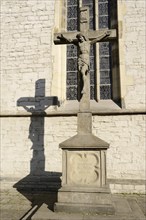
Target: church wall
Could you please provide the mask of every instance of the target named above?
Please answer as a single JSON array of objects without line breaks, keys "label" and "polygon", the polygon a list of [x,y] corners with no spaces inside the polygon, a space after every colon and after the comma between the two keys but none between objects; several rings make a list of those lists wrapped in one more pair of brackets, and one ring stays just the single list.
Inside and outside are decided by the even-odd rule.
[{"label": "church wall", "polygon": [[[16,117],[18,118],[3,118],[1,126],[2,130],[1,167],[1,175],[2,181],[13,180],[19,180],[30,174],[35,175],[40,175],[44,172],[62,172],[62,153],[59,148],[59,144],[70,137],[76,134],[76,124],[77,122],[76,117],[46,117],[43,130],[41,117],[36,118],[32,125],[29,117],[23,118]],[[111,185],[111,188],[118,184],[121,188],[117,189],[113,188],[113,191],[127,192],[127,188],[123,189],[122,186],[128,184],[128,186],[137,185],[140,180],[145,180],[145,162],[144,164],[145,156],[145,122],[144,124],[145,117],[140,115],[124,115],[120,116],[93,116],[93,134],[97,135],[100,138],[107,141],[110,145],[110,147],[107,152],[107,176]],[[132,187],[130,192],[144,192],[144,182],[142,181],[140,189]],[[138,181],[134,184],[132,181]]]},{"label": "church wall", "polygon": [[140,110],[145,109],[145,81],[145,70],[146,66],[145,59],[145,45],[146,47],[145,38],[145,1],[143,0],[138,1],[134,0],[131,1],[129,0],[126,1],[118,0],[118,8],[119,30],[119,43],[120,51],[119,49],[120,61],[120,66],[121,88],[121,96],[124,103],[123,103],[126,109],[135,109]]},{"label": "church wall", "polygon": [[[38,0],[34,1],[16,1],[9,1],[3,0],[1,8],[2,13],[1,20],[2,43],[1,80],[1,93],[6,95],[1,97],[1,113],[5,115],[10,114],[16,115],[19,114],[26,114],[26,111],[17,106],[17,100],[21,97],[30,97],[34,96],[34,86],[36,81],[40,79],[45,79],[46,89],[45,87],[46,96],[53,96],[60,93],[61,79],[56,73],[59,63],[61,66],[61,57],[54,63],[55,57],[53,56],[60,53],[60,46],[53,46],[53,34],[56,29],[56,24],[54,19],[55,3],[54,1],[42,1]],[[145,16],[144,7],[144,0],[123,1],[119,0],[118,5],[119,31],[119,40],[120,70],[121,92],[121,97],[123,102],[123,106],[128,110],[134,110],[139,111],[144,110],[145,106],[145,49],[145,29],[144,20]],[[60,75],[64,75],[62,71]],[[53,92],[58,90],[60,92]]]},{"label": "church wall", "polygon": [[[39,175],[42,171],[61,172],[62,155],[59,147],[59,143],[76,134],[76,126],[77,120],[76,116],[56,116],[52,114],[58,110],[50,107],[47,111],[48,117],[44,117],[44,122],[41,116],[34,119],[29,111],[18,105],[18,99],[26,97],[35,97],[35,82],[41,79],[45,79],[45,96],[51,97],[57,95],[51,92],[60,89],[60,84],[53,82],[54,78],[54,65],[59,65],[54,62],[54,50],[58,51],[58,47],[53,45],[53,34],[55,26],[54,15],[55,17],[55,1],[37,0],[28,1],[24,0],[19,1],[2,0],[1,11],[2,9],[1,26],[2,37],[1,88],[1,170],[2,189],[11,188],[18,181],[31,173]],[[118,0],[120,61],[121,95],[126,111],[130,111],[130,114],[118,115],[93,115],[93,133],[110,144],[110,148],[107,153],[107,174],[112,192],[126,192],[143,193],[145,174],[144,170],[145,160],[145,117],[143,113],[145,106],[144,88],[145,86],[145,64],[144,45],[145,41],[144,16],[144,0],[129,0]]]},{"label": "church wall", "polygon": [[36,81],[40,79],[45,79],[47,87],[45,89],[47,95],[50,95],[52,76],[52,58],[51,54],[52,46],[52,35],[54,26],[54,1],[38,0],[26,1],[28,0],[21,0],[23,1],[15,0],[11,1],[3,0],[1,6],[2,15],[1,18],[2,46],[2,56],[1,67],[2,71],[1,80],[1,93],[4,94],[1,98],[1,110],[2,114],[18,114],[20,108],[17,107],[17,100],[22,97],[34,97],[34,86]]}]

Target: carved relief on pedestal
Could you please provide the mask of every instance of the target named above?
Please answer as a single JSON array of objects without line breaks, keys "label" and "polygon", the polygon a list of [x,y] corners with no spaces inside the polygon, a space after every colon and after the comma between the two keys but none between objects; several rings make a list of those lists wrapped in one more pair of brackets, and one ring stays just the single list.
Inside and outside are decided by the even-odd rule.
[{"label": "carved relief on pedestal", "polygon": [[84,185],[94,185],[98,186],[100,183],[100,154],[99,152],[91,151],[77,151],[75,152],[70,152],[68,156],[68,174],[67,172],[68,179],[67,177],[68,181],[69,184]]}]

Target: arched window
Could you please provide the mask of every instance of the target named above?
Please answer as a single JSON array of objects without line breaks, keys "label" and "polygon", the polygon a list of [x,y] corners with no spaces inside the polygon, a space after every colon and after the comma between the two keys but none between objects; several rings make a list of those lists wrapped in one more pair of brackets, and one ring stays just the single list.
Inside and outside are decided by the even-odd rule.
[{"label": "arched window", "polygon": [[[120,99],[120,86],[119,79],[118,56],[118,42],[116,39],[115,42],[101,42],[96,44],[91,47],[90,56],[90,83],[91,99],[100,100],[114,99],[113,100],[119,103]],[[117,5],[116,0],[67,0],[67,31],[79,31],[79,18],[78,20],[79,12],[79,6],[88,6],[90,14],[90,29],[92,30],[117,28]],[[67,59],[66,64],[67,62],[66,69],[67,73],[66,80],[66,100],[74,100],[78,99],[78,81],[79,77],[77,69],[78,69],[77,64],[77,54],[78,52],[76,46],[72,45],[67,45]]]}]

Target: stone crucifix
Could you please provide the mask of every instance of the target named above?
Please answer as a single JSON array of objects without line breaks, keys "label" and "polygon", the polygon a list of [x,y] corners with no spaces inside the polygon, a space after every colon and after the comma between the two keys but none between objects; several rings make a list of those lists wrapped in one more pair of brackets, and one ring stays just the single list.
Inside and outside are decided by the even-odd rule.
[{"label": "stone crucifix", "polygon": [[82,96],[79,105],[79,111],[77,115],[77,134],[61,143],[58,145],[62,150],[62,186],[59,190],[57,204],[56,202],[53,209],[57,212],[74,212],[104,214],[114,214],[114,207],[113,207],[109,188],[106,179],[106,152],[109,146],[108,143],[92,134],[92,114],[90,108],[90,84],[89,63],[90,45],[97,42],[109,40],[115,38],[116,34],[115,30],[89,31],[89,9],[85,7],[80,8],[80,32],[60,33],[55,34],[55,44],[67,44],[72,43],[78,47],[78,69],[82,77],[83,83]]},{"label": "stone crucifix", "polygon": [[55,33],[54,38],[54,43],[57,44],[73,44],[77,46],[79,55],[78,56],[78,70],[82,77],[83,86],[82,91],[81,90],[82,96],[80,101],[80,105],[79,107],[81,112],[88,111],[89,111],[90,107],[90,74],[89,76],[90,68],[90,45],[101,41],[108,41],[116,38],[116,30],[99,30],[93,31],[89,30],[89,8],[87,7],[81,7],[80,10],[80,32],[71,32],[59,33]]}]

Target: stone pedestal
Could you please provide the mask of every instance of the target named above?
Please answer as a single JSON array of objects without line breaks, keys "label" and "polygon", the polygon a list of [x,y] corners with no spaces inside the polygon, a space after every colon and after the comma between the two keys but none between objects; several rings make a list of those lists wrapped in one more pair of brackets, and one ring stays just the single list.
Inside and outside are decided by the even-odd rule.
[{"label": "stone pedestal", "polygon": [[74,136],[60,144],[60,148],[62,148],[63,156],[62,160],[63,162],[62,187],[58,193],[58,201],[55,205],[54,210],[60,212],[73,212],[105,214],[114,214],[114,209],[112,204],[110,190],[106,182],[106,152],[109,144],[95,136],[91,133],[92,127],[91,119],[92,121],[91,113],[78,113],[78,134]]},{"label": "stone pedestal", "polygon": [[111,215],[115,214],[115,211],[111,201],[111,197],[110,193],[106,192],[96,192],[94,188],[92,192],[89,192],[89,189],[82,189],[83,191],[82,190],[81,192],[81,188],[76,188],[74,192],[71,191],[71,188],[65,189],[65,188],[61,190],[58,195],[58,203],[55,204],[55,208],[54,206],[56,212],[76,213],[91,214],[96,214]]}]

